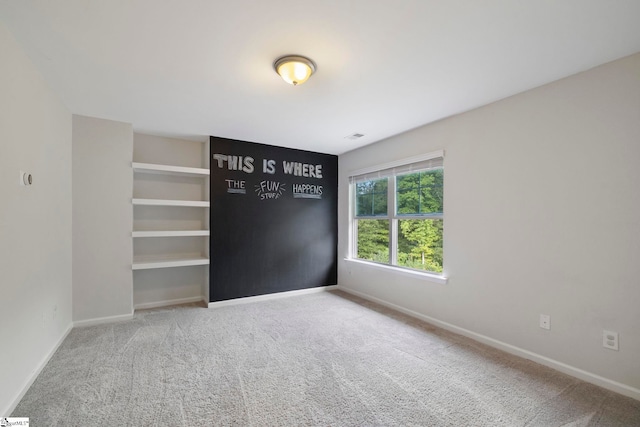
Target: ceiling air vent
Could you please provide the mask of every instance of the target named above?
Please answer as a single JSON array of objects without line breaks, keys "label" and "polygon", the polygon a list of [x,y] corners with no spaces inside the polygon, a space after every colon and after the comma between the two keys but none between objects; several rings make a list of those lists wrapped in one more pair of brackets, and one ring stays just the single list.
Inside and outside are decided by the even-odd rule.
[{"label": "ceiling air vent", "polygon": [[344,138],[351,140],[356,140],[364,136],[364,134],[359,133],[355,133],[350,135],[349,135]]}]

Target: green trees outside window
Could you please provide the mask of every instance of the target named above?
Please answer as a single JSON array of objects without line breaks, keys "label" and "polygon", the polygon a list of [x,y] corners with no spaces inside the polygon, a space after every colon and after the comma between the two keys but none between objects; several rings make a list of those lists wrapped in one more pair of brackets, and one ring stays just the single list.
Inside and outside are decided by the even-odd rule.
[{"label": "green trees outside window", "polygon": [[[397,264],[402,266],[440,273],[442,269],[442,246],[443,224],[442,216],[443,212],[443,169],[436,169],[397,176],[396,181],[396,192],[398,224],[398,239]],[[401,219],[406,216],[412,219]],[[416,218],[416,216],[423,216],[423,218]]]},{"label": "green trees outside window", "polygon": [[388,181],[385,177],[384,179],[366,181],[362,182],[356,183],[356,198],[357,216],[386,216],[388,212],[387,196],[388,192]]},{"label": "green trees outside window", "polygon": [[395,175],[388,178],[356,182],[355,218],[357,226],[356,258],[438,273],[443,272],[443,181],[444,175],[442,167],[422,171]]},{"label": "green trees outside window", "polygon": [[398,215],[434,215],[438,214],[442,215],[443,209],[443,169],[431,170],[396,176],[397,212]]},{"label": "green trees outside window", "polygon": [[404,266],[411,268],[442,273],[443,257],[442,242],[443,220],[419,219],[408,219],[406,220],[399,220],[397,265]]},{"label": "green trees outside window", "polygon": [[389,245],[389,220],[363,219],[357,220],[358,230],[357,258],[382,263],[389,263],[390,258]]},{"label": "green trees outside window", "polygon": [[[358,243],[357,246],[357,258],[384,263],[389,263],[389,219],[358,219],[357,224]],[[365,217],[388,216],[388,178],[383,179],[371,180],[356,183],[356,217]]]}]

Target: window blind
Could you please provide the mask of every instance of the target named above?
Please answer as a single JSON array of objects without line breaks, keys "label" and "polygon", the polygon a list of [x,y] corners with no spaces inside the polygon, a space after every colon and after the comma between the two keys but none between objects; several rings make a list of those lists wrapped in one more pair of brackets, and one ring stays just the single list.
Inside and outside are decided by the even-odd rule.
[{"label": "window blind", "polygon": [[435,169],[443,167],[443,157],[439,156],[420,161],[386,168],[353,176],[350,177],[350,182],[361,182],[386,178],[392,176],[424,171]]}]

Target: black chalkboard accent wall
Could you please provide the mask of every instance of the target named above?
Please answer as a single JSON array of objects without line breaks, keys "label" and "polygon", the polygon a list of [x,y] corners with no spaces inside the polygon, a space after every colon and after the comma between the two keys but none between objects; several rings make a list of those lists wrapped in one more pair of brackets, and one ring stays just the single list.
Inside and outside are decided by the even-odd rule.
[{"label": "black chalkboard accent wall", "polygon": [[210,302],[337,284],[337,156],[222,138],[211,136],[210,228]]}]

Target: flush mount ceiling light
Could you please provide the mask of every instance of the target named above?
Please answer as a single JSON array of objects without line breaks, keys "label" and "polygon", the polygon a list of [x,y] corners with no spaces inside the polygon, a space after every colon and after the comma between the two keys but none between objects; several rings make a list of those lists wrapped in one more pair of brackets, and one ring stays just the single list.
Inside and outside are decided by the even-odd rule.
[{"label": "flush mount ceiling light", "polygon": [[273,65],[275,70],[282,78],[286,82],[293,85],[299,85],[307,81],[310,76],[315,72],[316,67],[313,61],[306,57],[295,55],[289,55],[278,58]]}]

